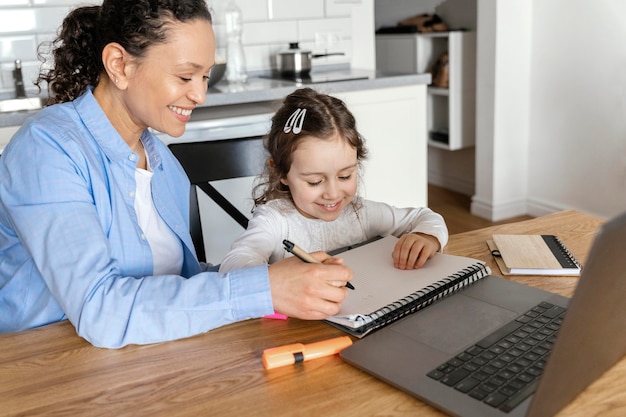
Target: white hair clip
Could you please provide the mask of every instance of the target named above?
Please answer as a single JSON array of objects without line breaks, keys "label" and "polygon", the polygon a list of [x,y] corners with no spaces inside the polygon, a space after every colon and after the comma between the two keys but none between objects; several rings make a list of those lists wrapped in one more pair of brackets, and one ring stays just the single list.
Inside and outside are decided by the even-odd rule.
[{"label": "white hair clip", "polygon": [[297,108],[291,115],[288,119],[283,129],[284,133],[290,133],[292,130],[294,134],[298,134],[301,132],[306,112],[306,109]]}]

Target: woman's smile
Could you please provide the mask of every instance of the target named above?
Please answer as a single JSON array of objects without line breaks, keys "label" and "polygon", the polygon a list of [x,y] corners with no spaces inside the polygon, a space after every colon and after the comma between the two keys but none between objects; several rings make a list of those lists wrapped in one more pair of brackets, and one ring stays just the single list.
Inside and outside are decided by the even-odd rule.
[{"label": "woman's smile", "polygon": [[174,113],[174,114],[178,119],[185,123],[189,121],[192,113],[193,109],[187,109],[171,105],[167,107]]}]

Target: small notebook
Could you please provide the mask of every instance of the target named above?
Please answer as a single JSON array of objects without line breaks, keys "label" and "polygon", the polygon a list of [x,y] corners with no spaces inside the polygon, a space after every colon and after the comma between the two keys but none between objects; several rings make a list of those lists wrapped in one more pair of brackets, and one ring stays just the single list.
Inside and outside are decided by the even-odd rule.
[{"label": "small notebook", "polygon": [[557,236],[551,235],[513,235],[495,234],[492,241],[486,241],[503,275],[546,275],[569,276],[579,276],[582,268],[578,261]]},{"label": "small notebook", "polygon": [[391,254],[398,239],[393,236],[388,236],[383,238],[337,255],[336,256],[344,259],[344,264],[350,267],[354,273],[352,283],[356,290],[350,290],[347,298],[342,305],[342,309],[337,315],[329,317],[326,321],[354,336],[361,337],[376,329],[423,308],[437,300],[489,274],[490,270],[481,260],[465,257],[438,253],[421,268],[414,270],[401,270],[394,268]]}]

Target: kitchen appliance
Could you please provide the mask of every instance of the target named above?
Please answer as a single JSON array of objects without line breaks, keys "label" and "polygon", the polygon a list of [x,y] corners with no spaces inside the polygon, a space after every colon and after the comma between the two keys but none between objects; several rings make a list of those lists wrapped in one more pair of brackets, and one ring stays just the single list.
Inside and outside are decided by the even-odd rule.
[{"label": "kitchen appliance", "polygon": [[209,86],[213,86],[219,82],[220,81],[221,81],[226,71],[227,64],[225,62],[221,63],[216,62],[212,68],[211,68],[209,76]]},{"label": "kitchen appliance", "polygon": [[303,77],[309,74],[311,70],[311,63],[312,59],[334,55],[346,55],[342,52],[319,54],[314,54],[310,51],[300,49],[298,42],[289,43],[289,49],[285,51],[281,52],[276,55],[277,68],[280,73],[287,76]]}]

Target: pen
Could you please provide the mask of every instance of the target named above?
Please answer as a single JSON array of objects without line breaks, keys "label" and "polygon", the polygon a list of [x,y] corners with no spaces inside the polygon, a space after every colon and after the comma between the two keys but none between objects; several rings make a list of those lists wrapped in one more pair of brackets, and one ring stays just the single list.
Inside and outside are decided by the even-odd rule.
[{"label": "pen", "polygon": [[[303,261],[307,263],[315,263],[320,264],[321,262],[316,259],[308,253],[292,242],[287,239],[283,240],[283,244],[286,250],[294,255]],[[354,290],[356,288],[349,282],[347,282],[346,285],[347,288]]]},{"label": "pen", "polygon": [[272,369],[278,367],[289,365],[336,354],[348,346],[352,345],[352,341],[349,335],[335,338],[309,344],[297,343],[264,350],[262,358],[265,369]]}]

